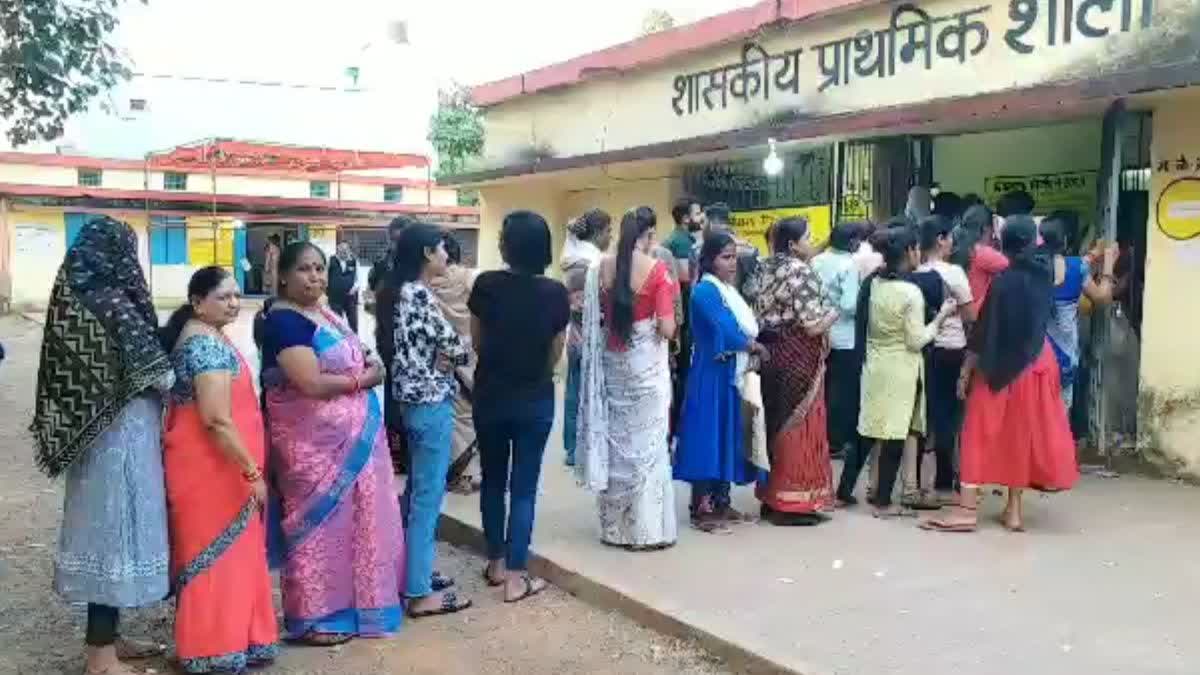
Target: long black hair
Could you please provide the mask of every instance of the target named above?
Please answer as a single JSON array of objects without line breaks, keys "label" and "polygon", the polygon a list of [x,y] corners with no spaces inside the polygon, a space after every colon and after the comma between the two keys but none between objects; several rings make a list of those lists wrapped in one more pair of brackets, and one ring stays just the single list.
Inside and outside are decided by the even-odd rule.
[{"label": "long black hair", "polygon": [[886,236],[883,240],[881,252],[884,264],[878,273],[880,278],[887,279],[898,279],[913,270],[902,270],[904,263],[908,261],[908,252],[918,248],[917,238],[910,227],[902,226],[889,228]]},{"label": "long black hair", "polygon": [[552,261],[550,228],[546,220],[538,213],[526,210],[519,210],[508,214],[503,220],[500,238],[501,257],[513,272],[534,276],[543,274]]},{"label": "long black hair", "polygon": [[975,247],[982,240],[984,232],[990,232],[994,225],[993,215],[992,211],[982,204],[976,204],[967,208],[953,232],[953,245],[950,261],[969,272],[974,258]]},{"label": "long black hair", "polygon": [[613,331],[623,341],[628,342],[632,334],[634,305],[635,299],[631,281],[633,253],[638,240],[657,226],[657,218],[655,212],[650,207],[640,206],[627,212],[622,218],[616,258],[613,291]]},{"label": "long black hair", "polygon": [[401,232],[396,246],[394,274],[397,289],[405,283],[416,281],[420,276],[423,269],[427,262],[426,251],[435,250],[443,244],[445,235],[441,229],[431,224],[418,222],[410,225]]},{"label": "long black hair", "polygon": [[193,302],[200,301],[205,298],[231,276],[230,272],[222,266],[207,266],[198,270],[192,275],[187,288],[187,301],[178,308],[174,310],[164,325],[159,331],[159,339],[165,351],[169,353],[173,349],[181,334],[185,325],[195,316]]}]

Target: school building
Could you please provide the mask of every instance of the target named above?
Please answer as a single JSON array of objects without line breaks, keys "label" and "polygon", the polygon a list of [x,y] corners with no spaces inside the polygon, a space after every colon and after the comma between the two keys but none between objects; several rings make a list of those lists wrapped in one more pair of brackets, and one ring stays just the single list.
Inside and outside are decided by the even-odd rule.
[{"label": "school building", "polygon": [[[474,88],[473,99],[485,112],[486,148],[476,167],[447,183],[479,189],[481,197],[480,249],[482,266],[497,266],[497,232],[504,213],[520,207],[538,210],[554,224],[560,244],[566,220],[594,206],[617,216],[642,203],[657,209],[663,234],[670,228],[670,205],[683,194],[732,205],[741,235],[760,241],[766,225],[784,214],[806,213],[820,237],[837,221],[884,220],[902,210],[908,187],[919,184],[994,200],[1008,190],[1023,188],[1037,198],[1037,214],[1070,209],[1079,217],[1084,239],[1119,239],[1130,250],[1140,287],[1123,303],[1094,319],[1085,346],[1090,379],[1086,421],[1101,452],[1147,459],[1171,471],[1200,476],[1200,318],[1193,292],[1200,283],[1200,0],[930,0],[912,4],[867,0],[766,0],[744,8]],[[763,163],[774,146],[784,165],[779,175],[766,176]]]},{"label": "school building", "polygon": [[85,221],[96,214],[107,214],[130,224],[138,235],[140,255],[156,299],[177,300],[185,297],[188,280],[198,267],[215,264],[229,267],[246,293],[261,293],[263,258],[268,236],[278,235],[282,243],[307,238],[331,254],[339,241],[350,241],[359,259],[361,275],[387,250],[386,223],[403,213],[455,230],[468,256],[474,257],[479,209],[458,205],[457,190],[432,184],[429,158],[418,155],[277,145],[267,143],[214,139],[177,147],[139,160],[111,159],[71,155],[0,152],[0,295],[14,307],[43,306],[66,250]]}]

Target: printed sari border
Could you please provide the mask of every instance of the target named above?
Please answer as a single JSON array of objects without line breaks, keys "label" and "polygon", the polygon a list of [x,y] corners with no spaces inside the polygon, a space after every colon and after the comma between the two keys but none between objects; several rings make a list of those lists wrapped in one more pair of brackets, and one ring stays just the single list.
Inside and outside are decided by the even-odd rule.
[{"label": "printed sari border", "polygon": [[229,526],[212,542],[193,559],[186,564],[174,580],[171,589],[171,595],[177,595],[191,581],[210,568],[233,544],[237,539],[247,528],[250,518],[257,509],[253,499],[248,499]]},{"label": "printed sari border", "polygon": [[326,493],[315,499],[301,519],[295,531],[290,532],[284,531],[287,551],[295,550],[318,527],[330,516],[340,503],[348,490],[357,480],[368,463],[373,453],[376,438],[382,425],[382,411],[374,391],[366,391],[367,414],[362,432],[351,449],[337,477]]}]

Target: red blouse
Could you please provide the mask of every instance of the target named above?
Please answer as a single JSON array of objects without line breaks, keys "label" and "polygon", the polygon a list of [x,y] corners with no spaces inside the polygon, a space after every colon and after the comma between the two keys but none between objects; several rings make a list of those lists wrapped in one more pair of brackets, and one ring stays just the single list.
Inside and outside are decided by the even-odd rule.
[{"label": "red blouse", "polygon": [[[674,317],[675,298],[679,291],[678,284],[671,278],[664,263],[660,261],[656,263],[640,288],[635,294],[633,313],[634,322],[654,317]],[[610,326],[608,332],[608,349],[615,351],[624,351],[626,347],[621,338],[612,331]],[[601,294],[605,320],[611,316],[612,309],[610,289],[604,289]]]}]

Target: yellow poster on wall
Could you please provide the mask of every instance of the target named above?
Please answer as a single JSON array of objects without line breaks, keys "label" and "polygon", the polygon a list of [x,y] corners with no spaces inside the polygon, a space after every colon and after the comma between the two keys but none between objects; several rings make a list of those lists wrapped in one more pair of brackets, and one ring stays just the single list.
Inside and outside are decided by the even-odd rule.
[{"label": "yellow poster on wall", "polygon": [[829,204],[805,207],[791,207],[761,210],[734,212],[732,216],[734,230],[737,236],[752,244],[765,256],[769,253],[766,238],[767,229],[778,220],[791,217],[803,217],[808,220],[810,229],[810,240],[815,246],[827,242],[831,229],[832,208]]},{"label": "yellow poster on wall", "polygon": [[1072,211],[1078,214],[1081,230],[1085,231],[1094,220],[1097,207],[1097,171],[1077,171],[1048,174],[1036,174],[1021,176],[996,176],[985,179],[986,202],[994,207],[999,199],[1008,192],[1022,190],[1031,195],[1035,201],[1034,214],[1044,216],[1059,210]]},{"label": "yellow poster on wall", "polygon": [[234,239],[235,231],[226,225],[214,230],[210,222],[199,226],[188,225],[188,262],[194,266],[218,265],[232,268],[234,253]]}]

